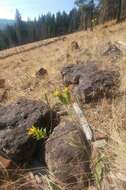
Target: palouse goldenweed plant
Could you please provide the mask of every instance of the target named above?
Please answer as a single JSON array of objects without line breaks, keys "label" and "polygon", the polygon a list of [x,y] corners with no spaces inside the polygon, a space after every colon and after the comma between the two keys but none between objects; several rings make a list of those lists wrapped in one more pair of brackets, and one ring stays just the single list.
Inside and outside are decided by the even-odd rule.
[{"label": "palouse goldenweed plant", "polygon": [[41,129],[33,125],[32,127],[27,130],[27,134],[31,137],[35,138],[36,140],[40,140],[46,137],[47,134],[46,129]]},{"label": "palouse goldenweed plant", "polygon": [[[38,127],[33,125],[32,127],[27,130],[28,137],[29,136],[35,138],[36,140],[40,140],[46,137],[47,135],[46,127],[45,129],[41,129]],[[62,104],[63,103],[64,105],[68,105],[70,102],[71,96],[70,98],[70,93],[69,88],[65,87],[62,91],[60,90],[55,90],[54,94],[53,92],[54,97],[58,97],[58,98]]]},{"label": "palouse goldenweed plant", "polygon": [[68,87],[66,87],[62,90],[55,90],[53,94],[55,96],[53,97],[58,97],[58,98],[62,104],[63,103],[64,105],[68,105],[70,103],[71,99],[70,92]]}]

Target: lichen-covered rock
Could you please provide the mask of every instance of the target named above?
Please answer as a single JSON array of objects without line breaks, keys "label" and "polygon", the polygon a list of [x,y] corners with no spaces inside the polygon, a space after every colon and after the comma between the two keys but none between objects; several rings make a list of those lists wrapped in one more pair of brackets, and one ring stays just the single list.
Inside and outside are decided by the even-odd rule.
[{"label": "lichen-covered rock", "polygon": [[83,135],[78,129],[76,125],[69,121],[65,121],[65,122],[60,123],[54,130],[52,134],[46,143],[46,153],[45,151],[46,161],[47,165],[50,172],[56,177],[57,181],[59,181],[66,186],[66,189],[78,190],[82,190],[88,183],[90,180],[91,175],[90,166],[91,152],[91,148],[90,146]]},{"label": "lichen-covered rock", "polygon": [[[44,102],[32,100],[29,100],[21,98],[15,103],[5,106],[1,106],[0,109],[0,154],[16,162],[27,162],[31,157],[34,152],[36,143],[34,140],[27,135],[27,129],[31,127],[32,127],[33,124],[37,124],[38,127],[43,128],[49,128],[51,124],[51,122],[53,127],[56,123],[56,120],[54,119],[52,123],[50,116],[52,116],[51,112],[48,107]],[[56,114],[55,117],[56,119]]]}]

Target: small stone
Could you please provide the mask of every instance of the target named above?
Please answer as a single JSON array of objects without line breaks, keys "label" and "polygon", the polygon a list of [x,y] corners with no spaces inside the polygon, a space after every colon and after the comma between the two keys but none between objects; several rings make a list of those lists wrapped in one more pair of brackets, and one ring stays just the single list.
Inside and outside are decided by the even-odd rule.
[{"label": "small stone", "polygon": [[1,156],[0,157],[0,170],[3,169],[11,169],[15,167],[16,166],[13,162],[13,161],[5,158]]},{"label": "small stone", "polygon": [[108,136],[105,134],[98,131],[95,131],[94,134],[94,141],[106,139],[104,140],[108,140]]},{"label": "small stone", "polygon": [[48,73],[46,69],[42,68],[40,68],[36,73],[36,77],[40,79],[43,79]]},{"label": "small stone", "polygon": [[106,44],[105,45],[102,49],[102,50],[99,51],[103,53],[100,54],[107,57],[109,57],[114,61],[115,59],[115,61],[122,56],[122,51],[118,48],[116,44],[115,44],[110,41],[111,42],[109,42]]},{"label": "small stone", "polygon": [[77,42],[76,41],[72,41],[71,45],[71,49],[72,51],[80,49],[80,48]]},{"label": "small stone", "polygon": [[103,148],[107,145],[107,141],[104,139],[100,140],[98,140],[94,142],[93,143],[94,147],[97,148]]}]

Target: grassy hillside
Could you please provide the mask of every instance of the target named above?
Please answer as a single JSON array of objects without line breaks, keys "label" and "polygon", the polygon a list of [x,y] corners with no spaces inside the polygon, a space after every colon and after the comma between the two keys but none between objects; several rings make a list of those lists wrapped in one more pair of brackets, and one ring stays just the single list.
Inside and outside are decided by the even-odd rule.
[{"label": "grassy hillside", "polygon": [[[44,93],[49,91],[50,94],[57,86],[62,85],[60,70],[63,66],[68,64],[80,62],[84,62],[87,60],[95,60],[100,67],[108,67],[114,64],[121,68],[121,73],[125,73],[125,56],[122,56],[121,59],[116,61],[116,63],[112,63],[108,56],[108,58],[100,55],[100,53],[107,42],[111,41],[113,42],[117,41],[121,41],[125,42],[126,36],[125,29],[126,23],[121,24],[109,26],[110,27],[103,26],[96,28],[93,33],[92,31],[84,32],[80,32],[69,35],[62,38],[58,38],[37,42],[3,51],[0,52],[0,78],[4,78],[8,81],[9,91],[8,97],[6,101],[11,101],[22,95],[34,98],[41,98]],[[38,85],[33,85],[36,81],[35,73],[42,67],[48,70],[48,75],[45,80],[38,81]],[[77,41],[80,47],[80,51],[71,51],[71,41]],[[125,75],[122,75],[122,81],[124,81]],[[124,84],[120,87],[124,89]]]},{"label": "grassy hillside", "polygon": [[[16,100],[18,97],[23,96],[34,99],[43,99],[46,93],[47,94],[51,104],[56,103],[52,95],[53,91],[57,88],[63,87],[63,85],[60,73],[61,68],[66,65],[86,62],[88,60],[94,60],[98,66],[98,67],[111,69],[112,68],[118,68],[121,76],[120,95],[113,100],[109,101],[105,99],[97,104],[84,105],[85,114],[89,122],[93,127],[93,128],[103,132],[109,136],[108,148],[103,151],[103,154],[109,158],[109,162],[111,167],[110,178],[111,179],[116,181],[121,180],[122,188],[119,183],[115,185],[117,189],[124,190],[123,186],[126,180],[126,138],[126,134],[125,130],[126,124],[126,95],[125,97],[126,89],[126,49],[124,48],[121,49],[122,53],[121,57],[115,60],[108,56],[102,56],[101,53],[104,48],[109,41],[113,43],[117,43],[119,41],[126,43],[126,22],[116,25],[113,21],[105,25],[99,26],[92,31],[83,32],[83,31],[66,36],[62,37],[38,42],[3,51],[0,52],[0,78],[5,79],[6,81],[6,96],[0,104],[5,104],[12,101]],[[41,68],[45,68],[49,74],[42,79],[38,80],[36,77],[36,72]],[[80,48],[79,50],[71,50],[71,44],[74,40],[79,44]],[[108,181],[106,177],[104,182],[107,190]]]}]

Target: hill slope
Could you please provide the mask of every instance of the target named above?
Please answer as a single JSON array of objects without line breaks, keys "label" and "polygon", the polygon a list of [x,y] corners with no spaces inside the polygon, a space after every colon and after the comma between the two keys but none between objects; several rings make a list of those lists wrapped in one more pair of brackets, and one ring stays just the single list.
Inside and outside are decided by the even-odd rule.
[{"label": "hill slope", "polygon": [[[23,95],[28,96],[34,98],[41,98],[45,91],[53,91],[56,86],[62,85],[60,73],[60,69],[65,65],[78,62],[84,62],[87,60],[95,60],[100,66],[104,66],[106,67],[110,66],[110,59],[100,55],[100,53],[105,46],[107,42],[111,41],[113,42],[117,41],[121,41],[126,42],[126,35],[125,31],[126,23],[121,24],[109,26],[109,27],[102,26],[95,29],[94,32],[80,32],[76,33],[63,37],[38,42],[6,50],[0,52],[0,78],[5,78],[8,82],[10,86],[10,90],[8,96],[8,101],[13,100],[19,96]],[[36,81],[36,72],[42,67],[48,70],[48,75],[45,80],[40,80],[37,85],[35,85]],[[76,40],[80,47],[80,50],[76,51],[71,51],[71,42]],[[122,63],[125,58],[123,56],[121,60],[117,60],[115,64],[121,67],[126,67]],[[48,86],[50,88],[45,88]]]},{"label": "hill slope", "polygon": [[[88,60],[94,60],[98,66],[98,67],[111,69],[112,68],[118,68],[121,76],[120,95],[115,99],[111,101],[105,99],[97,104],[84,105],[85,114],[90,124],[92,125],[94,130],[102,131],[109,136],[109,140],[107,150],[105,148],[104,155],[106,156],[110,155],[110,159],[109,161],[112,168],[112,173],[117,174],[117,178],[122,181],[123,181],[126,174],[125,161],[126,153],[125,149],[126,141],[125,143],[126,137],[125,129],[126,121],[126,100],[125,96],[126,88],[126,49],[121,49],[122,54],[119,58],[114,54],[114,58],[110,56],[103,56],[102,52],[106,49],[106,45],[110,42],[116,44],[119,40],[126,44],[126,22],[116,25],[114,23],[110,23],[106,25],[97,27],[92,33],[91,31],[83,32],[83,31],[66,36],[33,43],[15,48],[10,49],[6,50],[0,52],[0,79],[5,79],[5,85],[4,89],[0,89],[0,93],[4,93],[2,95],[1,104],[5,104],[16,99],[21,96],[34,99],[43,99],[46,93],[47,94],[51,103],[55,103],[54,97],[52,99],[52,94],[55,89],[63,86],[63,85],[60,73],[61,68],[66,65],[86,62]],[[40,79],[36,78],[36,73],[42,68],[46,69],[48,73],[47,75]],[[78,43],[79,47],[78,49],[72,49],[71,45],[73,41]],[[117,185],[117,189],[121,189],[121,187]],[[112,155],[117,155],[113,159]]]}]

